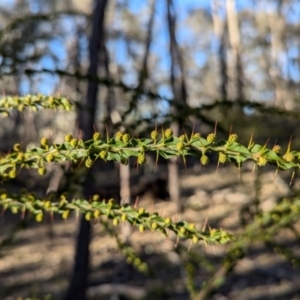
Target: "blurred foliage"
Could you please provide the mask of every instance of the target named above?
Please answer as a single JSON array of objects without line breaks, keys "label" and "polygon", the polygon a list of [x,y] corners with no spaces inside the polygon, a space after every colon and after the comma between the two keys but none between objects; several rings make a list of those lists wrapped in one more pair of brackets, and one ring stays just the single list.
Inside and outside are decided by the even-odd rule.
[{"label": "blurred foliage", "polygon": [[[186,263],[187,281],[187,289],[195,299],[201,299],[225,281],[224,277],[246,253],[249,246],[256,242],[263,242],[273,248],[275,252],[281,254],[297,268],[300,264],[300,260],[285,246],[275,242],[274,238],[282,228],[291,228],[295,231],[294,224],[299,220],[300,212],[300,201],[297,197],[284,199],[271,210],[263,213],[258,210],[253,216],[253,222],[245,224],[243,232],[234,236],[220,229],[197,230],[194,224],[183,221],[174,222],[169,218],[162,217],[157,213],[151,213],[142,208],[135,208],[127,204],[121,205],[115,203],[113,199],[107,201],[101,200],[97,194],[91,200],[81,199],[69,199],[66,194],[61,195],[57,202],[54,193],[42,198],[25,191],[20,194],[12,194],[2,190],[0,197],[0,204],[4,210],[8,209],[14,214],[19,213],[24,217],[29,214],[34,216],[36,222],[41,222],[46,215],[53,219],[55,215],[60,215],[62,219],[67,219],[72,211],[78,214],[84,214],[87,221],[99,220],[107,232],[114,236],[121,251],[125,255],[127,262],[132,264],[138,271],[147,273],[150,271],[146,263],[141,260],[131,247],[122,242],[114,231],[112,225],[116,226],[123,222],[127,222],[138,228],[140,232],[147,230],[160,232],[167,236],[169,232],[173,232],[180,239],[190,240],[194,243],[201,241],[205,243],[229,243],[228,249],[221,263],[221,267],[215,271],[197,294],[197,286],[193,282],[194,269],[188,259]],[[178,137],[174,136],[172,130],[168,128],[160,131],[155,129],[151,133],[150,138],[137,138],[120,131],[112,137],[107,136],[102,139],[100,132],[95,132],[92,140],[83,141],[82,139],[74,138],[72,134],[66,134],[64,143],[55,144],[45,137],[40,140],[40,147],[28,150],[22,150],[21,144],[15,144],[11,152],[6,154],[2,154],[0,160],[0,171],[2,178],[8,180],[18,176],[19,168],[35,168],[41,176],[47,172],[46,163],[70,161],[78,165],[84,164],[87,169],[91,167],[97,159],[117,161],[123,164],[127,164],[130,157],[135,157],[137,164],[143,165],[146,161],[146,152],[153,152],[167,160],[174,157],[182,157],[184,162],[187,156],[199,156],[201,165],[209,165],[209,153],[216,153],[218,157],[218,164],[230,162],[241,168],[243,162],[250,160],[259,167],[265,167],[268,163],[276,168],[276,172],[280,170],[299,168],[300,152],[291,149],[291,142],[287,145],[285,153],[281,154],[281,146],[275,145],[271,150],[265,145],[256,144],[252,137],[247,146],[238,142],[238,135],[234,133],[229,134],[227,140],[218,140],[216,131],[204,137],[198,132],[193,132],[189,137],[186,133]],[[17,109],[22,104],[29,107],[53,108],[60,107],[70,109],[70,105],[64,97],[26,96],[22,98],[5,98],[1,103],[5,109]],[[11,235],[2,246],[12,241]],[[16,231],[25,227],[19,226]]]},{"label": "blurred foliage", "polygon": [[[1,87],[0,114],[10,118],[2,118],[1,149],[6,149],[0,155],[0,178],[4,181],[15,180],[24,168],[36,169],[40,175],[46,175],[52,165],[70,161],[76,166],[88,169],[98,161],[128,163],[134,159],[137,166],[145,164],[148,152],[168,160],[176,156],[185,163],[186,157],[193,157],[202,165],[232,163],[239,168],[249,160],[259,171],[271,164],[277,172],[290,169],[295,174],[299,168],[300,156],[300,140],[295,138],[292,149],[291,136],[299,136],[299,60],[297,53],[299,34],[299,18],[295,18],[297,1],[253,2],[252,6],[242,5],[237,9],[243,77],[240,82],[244,84],[244,99],[236,99],[235,67],[231,60],[235,50],[231,46],[225,6],[220,5],[216,16],[205,7],[192,8],[177,20],[177,34],[187,39],[183,42],[179,39],[185,67],[185,78],[188,88],[188,103],[175,102],[176,95],[168,97],[169,75],[161,65],[166,47],[146,36],[145,23],[148,3],[132,12],[127,1],[111,1],[107,14],[106,39],[100,56],[103,63],[97,76],[86,76],[90,12],[81,1],[53,1],[25,0],[16,2],[10,7],[0,7],[0,71]],[[226,277],[254,243],[263,243],[284,257],[295,267],[299,267],[299,258],[285,245],[275,239],[285,229],[290,230],[299,242],[299,235],[295,225],[299,219],[299,201],[297,190],[292,197],[280,199],[270,211],[260,211],[259,194],[253,203],[247,203],[241,211],[242,231],[233,236],[220,229],[198,231],[188,222],[174,222],[157,214],[99,199],[68,199],[64,196],[59,200],[36,196],[26,192],[18,195],[5,192],[1,194],[0,206],[26,217],[2,240],[1,247],[12,243],[16,233],[27,226],[31,215],[39,222],[46,216],[59,215],[64,219],[73,211],[83,214],[93,222],[99,220],[107,232],[114,237],[126,260],[142,272],[150,270],[131,247],[122,242],[114,225],[127,222],[141,230],[165,232],[171,231],[183,241],[226,242],[226,253],[217,266],[197,253],[189,252],[179,243],[186,270],[186,289],[194,299],[208,299],[211,292],[226,282]],[[87,141],[72,133],[74,123],[70,121],[64,129],[53,122],[51,116],[38,118],[39,113],[27,114],[42,109],[76,110],[80,113],[87,108],[82,104],[88,80],[104,87],[99,94],[99,107],[94,138]],[[69,97],[36,95],[12,96],[25,91],[32,94],[45,87],[44,75],[57,82],[46,83],[47,88],[61,92]],[[168,126],[175,121],[180,124],[182,135],[174,137]],[[148,69],[141,68],[145,40],[150,48],[159,50],[145,53]],[[207,280],[198,282],[195,276],[198,267],[208,271]],[[36,136],[27,139],[25,134],[31,124],[35,124]],[[153,32],[165,32],[161,22],[153,21]],[[220,82],[227,79],[226,98],[220,90]],[[221,37],[213,21],[215,17],[224,29]],[[58,135],[66,140],[55,143],[48,136]],[[25,145],[40,138],[40,146]],[[143,78],[143,85],[137,80],[128,80],[129,77]],[[119,117],[112,121],[113,110],[119,112]],[[171,113],[174,107],[181,113],[176,117]],[[22,125],[20,120],[25,122],[25,133],[19,130]],[[270,138],[277,138],[273,146],[269,147]],[[227,69],[222,73],[222,58]],[[174,13],[181,7],[174,4]],[[218,130],[212,131],[217,120]],[[113,137],[112,130],[119,131]]]}]

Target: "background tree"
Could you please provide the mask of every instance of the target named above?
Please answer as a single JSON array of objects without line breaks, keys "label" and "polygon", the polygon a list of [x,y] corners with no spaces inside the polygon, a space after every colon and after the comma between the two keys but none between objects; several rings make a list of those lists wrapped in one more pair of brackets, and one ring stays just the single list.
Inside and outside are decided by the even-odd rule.
[{"label": "background tree", "polygon": [[[93,138],[95,119],[95,112],[97,111],[98,93],[98,84],[92,78],[98,75],[99,54],[102,45],[103,49],[104,19],[107,2],[106,0],[96,0],[93,15],[92,32],[89,44],[89,49],[90,65],[88,71],[88,75],[90,78],[88,86],[86,102],[84,106],[86,109],[80,112],[79,121],[79,127],[83,134],[84,139],[88,140]],[[77,241],[74,270],[67,294],[66,299],[85,299],[85,295],[86,291],[89,268],[89,248],[91,232],[91,223],[81,216],[81,221]],[[83,190],[83,194],[86,199],[90,198],[95,192],[95,185],[92,170],[90,170],[89,174],[86,174]]]},{"label": "background tree", "polygon": [[[97,129],[103,137],[115,135],[119,131],[134,137],[150,136],[155,127],[161,134],[162,128],[172,128],[175,135],[186,134],[185,138],[200,132],[205,139],[209,133],[213,133],[216,120],[218,137],[226,140],[231,131],[239,134],[242,143],[247,144],[255,126],[253,137],[259,143],[288,143],[290,136],[298,136],[299,84],[299,6],[296,0],[274,1],[194,1],[123,1],[119,0],[87,2],[73,0],[54,1],[23,0],[0,4],[0,89],[3,97],[17,94],[54,93],[66,96],[74,103],[76,110],[71,112],[28,111],[20,104],[17,111],[12,111],[9,118],[0,118],[0,151],[5,154],[10,152],[16,142],[21,142],[23,147],[34,147],[39,139],[45,136],[56,143],[62,142],[67,131],[77,138],[89,139]],[[130,158],[127,166],[111,163],[96,164],[91,173],[87,175],[84,163],[74,172],[73,167],[65,163],[53,166],[49,164],[47,175],[42,179],[24,169],[14,180],[10,188],[19,190],[23,186],[42,195],[54,192],[58,195],[66,191],[87,198],[95,191],[105,198],[114,197],[119,202],[139,199],[150,194],[151,205],[158,209],[161,198],[173,200],[179,213],[175,214],[171,202],[165,215],[180,219],[183,215],[206,224],[196,209],[205,210],[205,199],[217,199],[215,190],[209,188],[212,181],[217,182],[216,178],[205,179],[211,170],[210,166],[220,164],[219,157],[213,154],[206,153],[212,164],[203,167],[199,162],[191,164],[172,162],[167,166],[166,160],[149,155],[146,164],[137,168],[137,159]],[[87,283],[88,274],[95,270],[94,261],[89,271],[90,223],[82,219],[78,237],[74,272],[66,297],[70,299],[82,299],[86,287],[101,286],[92,275]],[[188,253],[185,260],[179,248],[172,248],[167,259],[180,266],[181,275],[176,278],[184,283],[182,290],[193,295],[190,272],[183,271],[185,264],[198,265]],[[233,210],[241,212],[241,220],[235,219],[237,224],[244,225],[263,209],[258,202],[260,188],[257,182],[257,194],[242,207],[241,203]],[[120,274],[132,274],[125,263],[110,282],[121,283]],[[201,290],[206,296],[216,288],[212,279],[206,289]],[[155,253],[151,245],[141,249],[141,256]],[[229,269],[221,268],[222,272],[215,272],[217,278],[228,275]],[[217,266],[221,258],[214,255],[210,265]],[[226,167],[220,170],[225,180],[230,178]],[[128,239],[128,245],[134,246],[134,229]],[[286,194],[297,194],[297,183]],[[197,187],[188,188],[195,175]],[[226,185],[230,191],[236,182],[232,180]],[[280,180],[289,182],[290,176],[281,175]],[[217,225],[223,222],[222,218],[212,218]],[[195,285],[199,291],[202,282],[200,278]],[[291,147],[300,147],[296,138]],[[55,234],[56,223],[50,233]],[[262,179],[264,174],[254,173]],[[168,177],[169,195],[166,191]],[[206,277],[198,272],[199,278]]]}]

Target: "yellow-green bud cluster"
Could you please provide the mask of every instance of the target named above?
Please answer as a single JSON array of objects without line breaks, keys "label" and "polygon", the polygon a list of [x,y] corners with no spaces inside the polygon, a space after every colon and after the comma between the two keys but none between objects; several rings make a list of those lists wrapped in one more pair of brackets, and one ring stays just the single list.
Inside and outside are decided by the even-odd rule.
[{"label": "yellow-green bud cluster", "polygon": [[221,152],[220,151],[218,159],[219,163],[223,164],[227,161],[227,157],[226,154],[225,154]]},{"label": "yellow-green bud cluster", "polygon": [[104,160],[106,160],[106,159],[108,156],[108,152],[106,150],[102,150],[99,154],[100,158]]},{"label": "yellow-green bud cluster", "polygon": [[24,110],[24,105],[23,104],[19,104],[17,107],[17,109],[18,111],[23,112]]},{"label": "yellow-green bud cluster", "polygon": [[121,141],[122,139],[123,133],[120,131],[118,131],[115,136],[116,140],[117,140]]},{"label": "yellow-green bud cluster", "polygon": [[24,153],[20,152],[19,152],[17,156],[17,160],[19,161],[23,161],[23,160],[25,157]]},{"label": "yellow-green bud cluster", "polygon": [[38,169],[38,174],[42,176],[46,174],[47,171],[45,167],[41,167],[39,168]]},{"label": "yellow-green bud cluster", "polygon": [[39,106],[45,109],[53,109],[60,108],[66,110],[70,110],[72,107],[72,105],[66,98],[58,96],[33,95],[27,95],[22,97],[16,96],[8,96],[0,100],[0,106],[7,109],[14,108],[18,109],[19,111],[23,111],[26,106],[33,111],[37,111]]},{"label": "yellow-green bud cluster", "polygon": [[68,134],[70,133],[66,134],[64,138],[65,142],[70,142],[73,138],[72,134]]},{"label": "yellow-green bud cluster", "polygon": [[193,235],[192,240],[193,243],[196,244],[199,242],[199,238],[195,235]]},{"label": "yellow-green bud cluster", "polygon": [[79,140],[75,138],[72,138],[70,142],[70,145],[74,148],[76,148],[78,146],[79,142]]},{"label": "yellow-green bud cluster", "polygon": [[5,191],[1,191],[1,194],[0,199],[3,200],[7,199],[8,196],[6,192]]},{"label": "yellow-green bud cluster", "polygon": [[203,154],[200,159],[200,163],[205,166],[209,164],[209,159],[207,155]]},{"label": "yellow-green bud cluster", "polygon": [[184,144],[182,142],[178,142],[176,146],[176,147],[178,151],[182,151],[184,147]]},{"label": "yellow-green bud cluster", "polygon": [[171,219],[169,218],[165,218],[164,222],[167,226],[168,225],[171,223]]},{"label": "yellow-green bud cluster", "polygon": [[14,168],[10,170],[8,174],[8,177],[12,179],[16,177],[17,176],[17,172],[15,168]]},{"label": "yellow-green bud cluster", "polygon": [[208,134],[207,138],[206,138],[209,143],[213,143],[216,139],[216,134],[212,133],[211,133],[209,134]]},{"label": "yellow-green bud cluster", "polygon": [[119,225],[119,219],[118,218],[114,218],[113,221],[113,225],[115,226]]},{"label": "yellow-green bud cluster", "polygon": [[137,160],[138,164],[145,164],[146,160],[146,158],[145,153],[140,153],[138,156]]},{"label": "yellow-green bud cluster", "polygon": [[265,166],[268,162],[267,158],[265,156],[261,156],[258,158],[257,165],[260,166]]},{"label": "yellow-green bud cluster", "polygon": [[100,210],[96,209],[94,212],[94,218],[99,218],[101,214]]},{"label": "yellow-green bud cluster", "polygon": [[17,143],[13,145],[13,149],[16,153],[17,152],[21,151],[21,145],[18,143]]},{"label": "yellow-green bud cluster", "polygon": [[130,253],[125,253],[128,251],[123,251],[125,255],[128,255],[126,259],[126,261],[128,264],[132,264],[139,272],[144,273],[148,273],[148,267],[146,263],[141,261],[142,260],[138,257],[134,255],[136,254]]},{"label": "yellow-green bud cluster", "polygon": [[48,149],[49,143],[47,138],[43,137],[42,139],[41,137],[40,144],[41,148],[46,149]]},{"label": "yellow-green bud cluster", "polygon": [[[122,222],[126,221],[135,226],[143,233],[146,228],[155,231],[160,231],[165,229],[169,229],[175,233],[180,237],[184,237],[193,240],[194,243],[200,239],[206,240],[207,232],[202,236],[197,230],[195,224],[191,223],[179,222],[175,223],[169,218],[164,218],[155,213],[149,213],[142,207],[137,210],[129,205],[119,205],[115,203],[113,199],[109,199],[107,202],[103,201],[99,202],[98,197],[94,196],[88,201],[80,199],[68,201],[66,193],[61,195],[57,201],[49,196],[44,199],[38,198],[34,194],[30,194],[25,191],[18,195],[8,194],[5,190],[0,193],[0,205],[5,208],[9,208],[14,213],[22,212],[23,209],[34,214],[39,222],[43,220],[43,215],[49,212],[53,214],[59,214],[64,219],[68,218],[72,211],[77,212],[82,212],[88,221],[99,218],[103,214],[112,220],[112,224],[116,226]],[[136,257],[131,250],[124,253],[126,246],[121,243],[122,251],[125,255],[130,257],[131,261],[135,261]],[[215,234],[217,240],[220,233],[210,230],[209,234],[212,238]],[[226,240],[231,238],[228,234],[221,232]],[[24,205],[24,198],[26,198],[26,208]],[[83,204],[87,202],[89,202],[89,205]],[[12,204],[7,205],[8,202]]]},{"label": "yellow-green bud cluster", "polygon": [[111,197],[108,201],[108,204],[111,206],[115,204],[115,200],[112,198]]},{"label": "yellow-green bud cluster", "polygon": [[96,141],[100,140],[101,138],[101,134],[99,132],[95,132],[93,135],[93,140]]},{"label": "yellow-green bud cluster", "polygon": [[98,201],[100,198],[101,197],[97,194],[94,194],[92,197],[93,202],[94,201]]},{"label": "yellow-green bud cluster", "polygon": [[55,156],[52,154],[48,154],[46,157],[46,161],[49,162],[53,162],[55,160]]},{"label": "yellow-green bud cluster", "polygon": [[169,128],[165,130],[164,134],[165,138],[169,138],[173,136],[173,130],[170,128]]},{"label": "yellow-green bud cluster", "polygon": [[68,217],[70,213],[70,211],[69,210],[65,210],[62,214],[62,219],[66,220]]},{"label": "yellow-green bud cluster", "polygon": [[279,145],[274,145],[272,149],[276,154],[279,154],[281,149],[281,146]]},{"label": "yellow-green bud cluster", "polygon": [[238,135],[234,133],[235,134],[230,134],[227,142],[229,144],[231,144],[238,141]]},{"label": "yellow-green bud cluster", "polygon": [[158,138],[158,134],[157,130],[153,130],[151,133],[151,139],[156,140]]},{"label": "yellow-green bud cluster", "polygon": [[89,157],[87,160],[86,158],[85,165],[87,168],[91,168],[93,163],[93,162]]},{"label": "yellow-green bud cluster", "polygon": [[86,221],[90,221],[92,217],[91,212],[87,212],[85,215],[85,219]]},{"label": "yellow-green bud cluster", "polygon": [[182,233],[183,235],[187,232],[186,231],[185,227],[180,227],[179,231],[181,235]]},{"label": "yellow-green bud cluster", "polygon": [[36,222],[41,222],[43,219],[43,213],[41,212],[42,213],[38,213],[35,217]]},{"label": "yellow-green bud cluster", "polygon": [[141,208],[143,207],[139,208],[138,213],[140,215],[144,214],[145,212],[145,208]]},{"label": "yellow-green bud cluster", "polygon": [[152,224],[151,222],[151,227],[154,231],[155,230],[158,228],[158,223],[157,222],[153,222]]},{"label": "yellow-green bud cluster", "polygon": [[183,134],[179,136],[179,140],[182,142],[184,142],[186,140],[186,136]]},{"label": "yellow-green bud cluster", "polygon": [[16,207],[12,207],[11,210],[11,211],[13,214],[17,214],[19,211],[20,210]]},{"label": "yellow-green bud cluster", "polygon": [[283,159],[287,162],[293,162],[294,158],[295,158],[293,154],[290,152],[287,153],[283,155]]},{"label": "yellow-green bud cluster", "polygon": [[188,225],[188,229],[193,230],[195,229],[195,224],[193,223],[189,223]]},{"label": "yellow-green bud cluster", "polygon": [[124,143],[128,143],[130,139],[130,138],[129,134],[126,133],[122,135],[122,140]]}]

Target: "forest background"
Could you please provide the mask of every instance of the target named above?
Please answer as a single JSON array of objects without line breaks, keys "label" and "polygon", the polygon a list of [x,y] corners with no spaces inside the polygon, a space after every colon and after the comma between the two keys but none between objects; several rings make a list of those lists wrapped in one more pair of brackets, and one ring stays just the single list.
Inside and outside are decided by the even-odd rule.
[{"label": "forest background", "polygon": [[[204,136],[214,132],[221,138],[227,138],[230,133],[237,133],[241,142],[246,145],[252,137],[261,144],[279,144],[286,148],[292,136],[292,147],[299,150],[300,70],[300,4],[295,0],[244,1],[240,0],[182,1],[129,1],[49,1],[26,0],[0,1],[0,90],[2,97],[29,94],[61,95],[71,100],[75,108],[72,112],[50,111],[16,111],[0,119],[0,151],[7,154],[18,141],[25,147],[36,147],[43,136],[57,143],[63,141],[66,132],[78,137],[90,135],[86,132],[87,114],[93,111],[93,131],[100,131],[103,137],[121,131],[136,137],[147,137],[156,128],[160,131],[170,127],[176,135],[199,132]],[[249,256],[234,264],[235,268],[223,274],[217,273],[222,267],[221,259],[228,251],[227,246],[205,249],[203,245],[185,252],[167,243],[154,233],[141,240],[141,233],[120,225],[121,236],[155,269],[169,270],[141,280],[137,271],[127,266],[114,240],[106,230],[97,228],[91,247],[91,272],[87,287],[90,298],[118,294],[128,298],[145,298],[153,293],[157,299],[186,299],[191,296],[216,299],[299,299],[298,272],[292,271],[290,262],[299,256],[299,235],[294,233],[291,237],[284,231],[276,241],[292,253],[285,262],[274,253],[270,262],[266,259],[275,248],[274,244],[249,245]],[[217,174],[218,158],[211,154],[209,165],[203,166],[198,159],[159,161],[156,167],[155,157],[148,156],[146,165],[138,168],[134,160],[127,167],[114,163],[99,164],[96,168],[93,189],[105,198],[113,197],[118,201],[134,203],[162,211],[165,215],[176,219],[193,221],[200,227],[207,223],[238,233],[259,211],[268,212],[286,197],[297,197],[300,182],[289,172],[280,172],[272,185],[269,180],[275,173],[274,168],[252,171],[252,165],[247,164],[240,170],[230,166],[220,166]],[[55,299],[67,291],[76,291],[71,279],[77,224],[74,219],[49,225],[29,223],[7,243],[7,236],[18,217],[5,214],[1,231],[3,263],[0,267],[1,276],[7,278],[1,289],[1,297],[51,294]],[[23,188],[43,194],[53,191],[77,193],[82,183],[83,171],[69,172],[71,166],[63,164],[49,168],[44,178],[24,171],[5,187],[18,192]],[[214,276],[221,278],[218,284],[206,284]],[[45,250],[51,258],[46,264]],[[102,246],[105,238],[107,248]]]}]

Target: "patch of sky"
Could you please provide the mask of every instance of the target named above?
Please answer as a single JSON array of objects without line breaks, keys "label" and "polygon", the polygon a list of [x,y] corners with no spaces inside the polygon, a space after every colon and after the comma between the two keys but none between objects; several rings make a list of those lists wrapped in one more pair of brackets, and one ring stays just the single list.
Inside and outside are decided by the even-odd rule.
[{"label": "patch of sky", "polygon": [[250,9],[248,8],[253,5],[253,1],[237,0],[236,1],[236,10],[239,11],[246,9]]},{"label": "patch of sky", "polygon": [[[158,111],[160,112],[161,116],[165,116],[169,111],[170,107],[170,105],[169,101],[165,100],[161,99],[163,100],[158,101],[157,104]],[[168,99],[172,99],[173,97],[173,95],[169,86],[165,85],[161,85],[158,89],[158,93],[162,96],[161,97]]]},{"label": "patch of sky", "polygon": [[[66,50],[63,43],[60,39],[54,39],[49,42],[49,47],[52,53],[59,59],[60,65],[60,69],[61,68],[65,67],[61,65],[67,58]],[[46,64],[49,62],[47,61],[43,62]],[[49,68],[52,66],[48,65],[47,68]],[[54,64],[52,67],[54,68]]]},{"label": "patch of sky", "polygon": [[252,115],[256,113],[256,109],[254,109],[250,107],[243,107],[243,112],[247,115]]},{"label": "patch of sky", "polygon": [[108,44],[108,46],[114,54],[115,56],[115,62],[118,64],[122,64],[125,62],[127,62],[128,56],[126,50],[126,43],[123,38],[119,38],[115,41],[112,41],[112,42]]},{"label": "patch of sky", "polygon": [[295,40],[293,44],[291,41],[290,45],[291,45],[288,50],[288,56],[289,60],[287,61],[287,65],[289,69],[289,75],[293,81],[299,81],[300,79],[300,68],[299,63],[296,63],[297,59],[299,59],[300,55],[300,53],[299,46],[298,48]]},{"label": "patch of sky", "polygon": [[110,41],[107,43],[107,47],[113,58],[115,62],[121,66],[124,70],[125,76],[121,79],[128,85],[136,85],[137,83],[137,75],[133,70],[133,61],[128,54],[127,49],[126,51],[127,47],[126,43],[123,38],[119,38],[115,41]]},{"label": "patch of sky", "polygon": [[292,6],[290,5],[285,5],[283,8],[283,12],[286,16],[286,21],[288,24],[292,24],[296,25],[299,24],[300,14],[300,3],[298,0],[294,2]]},{"label": "patch of sky", "polygon": [[149,1],[132,0],[130,1],[128,1],[128,7],[131,12],[135,14],[137,14],[141,12],[141,10],[142,10],[147,6],[149,6]]},{"label": "patch of sky", "polygon": [[40,6],[37,2],[33,1],[31,4],[30,8],[32,13],[39,13],[40,11]]},{"label": "patch of sky", "polygon": [[195,53],[195,56],[194,56],[196,64],[198,68],[202,68],[206,65],[207,59],[207,53],[204,51],[197,51],[199,52]]},{"label": "patch of sky", "polygon": [[198,9],[202,9],[206,11],[210,11],[210,0],[196,1],[192,0],[188,0],[182,1],[183,0],[179,0],[174,2],[175,6],[175,8],[177,11],[177,15],[179,15],[181,19],[181,17],[182,15],[184,19],[187,15],[187,13],[193,10]]},{"label": "patch of sky", "polygon": [[16,4],[16,1],[10,0],[1,0],[0,3],[0,8],[4,8],[9,9],[12,7]]},{"label": "patch of sky", "polygon": [[30,82],[27,77],[26,78],[22,78],[24,79],[20,81],[19,86],[19,93],[22,95],[28,94],[30,90]]}]

